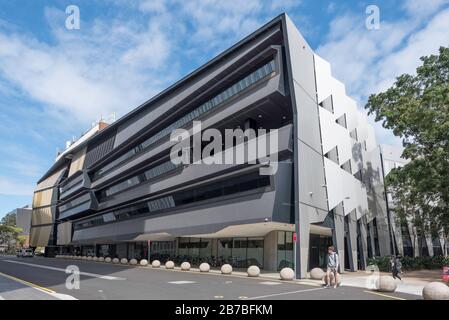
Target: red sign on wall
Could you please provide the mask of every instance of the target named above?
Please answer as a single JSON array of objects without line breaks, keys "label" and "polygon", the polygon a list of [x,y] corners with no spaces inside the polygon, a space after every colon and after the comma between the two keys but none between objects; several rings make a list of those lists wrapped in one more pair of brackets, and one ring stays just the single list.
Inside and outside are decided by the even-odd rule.
[{"label": "red sign on wall", "polygon": [[293,242],[296,242],[297,240],[297,236],[296,232],[294,233],[293,234]]}]

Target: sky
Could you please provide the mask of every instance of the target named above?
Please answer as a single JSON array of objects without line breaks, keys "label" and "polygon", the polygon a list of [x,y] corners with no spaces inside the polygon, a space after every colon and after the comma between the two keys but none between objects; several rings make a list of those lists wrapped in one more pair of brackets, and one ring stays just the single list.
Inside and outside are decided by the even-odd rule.
[{"label": "sky", "polygon": [[[65,141],[78,137],[91,127],[92,122],[115,114],[117,119],[209,60],[282,12],[288,14],[314,50],[321,56],[331,62],[333,75],[345,84],[347,93],[358,102],[362,110],[369,95],[387,89],[401,73],[414,73],[421,56],[437,53],[439,46],[449,46],[449,0],[386,0],[382,1],[290,0],[265,1],[259,0],[128,0],[48,0],[6,1],[0,2],[0,217],[15,208],[30,204],[36,182],[54,162],[57,149],[64,149]],[[401,140],[369,117],[376,130],[378,143],[401,145]],[[80,9],[80,29],[66,29],[66,7],[74,4]],[[366,11],[368,5],[376,5],[379,9],[379,29],[367,29],[365,22],[369,15]]]}]

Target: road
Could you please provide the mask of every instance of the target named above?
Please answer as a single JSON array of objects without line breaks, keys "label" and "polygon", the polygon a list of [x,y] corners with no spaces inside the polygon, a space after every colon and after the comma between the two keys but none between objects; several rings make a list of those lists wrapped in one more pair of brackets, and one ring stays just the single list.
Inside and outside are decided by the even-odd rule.
[{"label": "road", "polygon": [[[178,300],[182,299],[217,300],[223,299],[236,300],[264,300],[277,299],[312,300],[344,299],[353,300],[417,300],[419,296],[400,293],[393,293],[383,294],[360,288],[345,286],[334,289],[327,289],[317,286],[257,278],[249,278],[240,276],[170,270],[160,269],[154,269],[150,267],[135,267],[87,261],[58,259],[38,257],[28,258],[18,258],[10,256],[0,256],[0,299],[75,299],[86,300],[121,299],[159,299]],[[67,289],[66,284],[66,278],[71,275],[65,272],[69,265],[78,266],[80,273],[79,289]]]}]

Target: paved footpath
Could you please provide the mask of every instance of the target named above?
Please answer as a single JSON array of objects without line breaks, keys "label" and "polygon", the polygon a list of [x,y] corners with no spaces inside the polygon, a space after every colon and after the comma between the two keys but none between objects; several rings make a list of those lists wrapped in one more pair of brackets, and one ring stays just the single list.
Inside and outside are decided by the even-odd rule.
[{"label": "paved footpath", "polygon": [[[257,278],[249,278],[238,272],[232,275],[222,275],[217,272],[201,273],[196,270],[188,271],[168,270],[164,268],[154,269],[150,267],[136,267],[87,261],[45,258],[40,257],[28,258],[21,258],[0,256],[0,272],[4,274],[10,286],[12,281],[20,283],[21,287],[26,286],[29,296],[16,295],[13,287],[4,286],[0,293],[4,299],[32,299],[30,294],[39,294],[39,298],[76,299],[159,299],[177,300],[181,299],[212,300],[228,299],[233,300],[264,300],[268,299],[319,300],[339,299],[360,300],[412,300],[421,299],[420,296],[407,294],[398,292],[385,294],[358,287],[344,286],[334,289],[324,289],[320,284],[309,281],[283,281],[265,276]],[[70,264],[78,267],[80,272],[80,288],[71,290],[66,287],[66,280],[69,275],[65,271]],[[37,293],[28,289],[40,289],[46,291]]]}]

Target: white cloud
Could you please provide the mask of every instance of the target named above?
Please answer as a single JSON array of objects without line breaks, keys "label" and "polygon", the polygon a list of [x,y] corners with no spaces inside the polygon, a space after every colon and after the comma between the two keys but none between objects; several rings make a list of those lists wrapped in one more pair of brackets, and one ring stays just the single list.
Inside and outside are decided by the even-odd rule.
[{"label": "white cloud", "polygon": [[[370,94],[380,92],[392,85],[396,77],[403,73],[413,73],[420,62],[419,58],[424,55],[437,53],[439,46],[449,46],[449,8],[437,13],[425,23],[415,17],[405,17],[393,22],[381,21],[380,30],[367,30],[364,25],[364,16],[347,15],[335,18],[330,25],[330,30],[325,42],[317,50],[318,54],[331,62],[334,75],[345,84],[348,92],[353,97],[362,105]],[[389,131],[382,128],[377,122],[375,125],[378,142],[385,143],[399,144],[400,140]],[[435,12],[441,5],[442,1],[434,1],[427,14]],[[413,1],[409,1],[409,11],[418,10],[418,4]],[[373,118],[370,116],[370,122],[374,123]]]},{"label": "white cloud", "polygon": [[32,184],[23,183],[22,181],[18,181],[4,176],[0,176],[0,194],[9,195],[20,195],[27,196],[32,195],[34,190],[35,186]]},{"label": "white cloud", "polygon": [[[121,115],[138,105],[156,93],[177,74],[166,62],[171,52],[168,35],[151,22],[144,28],[131,22],[119,20],[106,21],[96,20],[90,25],[83,23],[83,27],[88,30],[72,31],[66,30],[63,23],[55,23],[64,18],[63,12],[50,8],[45,11],[55,38],[55,44],[50,45],[29,36],[0,31],[0,75],[34,99],[43,102],[50,114],[63,113],[74,120],[86,123],[113,112]],[[161,73],[166,74],[165,79],[160,77]]]},{"label": "white cloud", "polygon": [[429,16],[433,14],[439,10],[443,5],[449,3],[449,0],[425,0],[427,1],[419,0],[408,0],[404,2],[403,7],[408,14],[412,17],[419,18],[424,18]]}]

